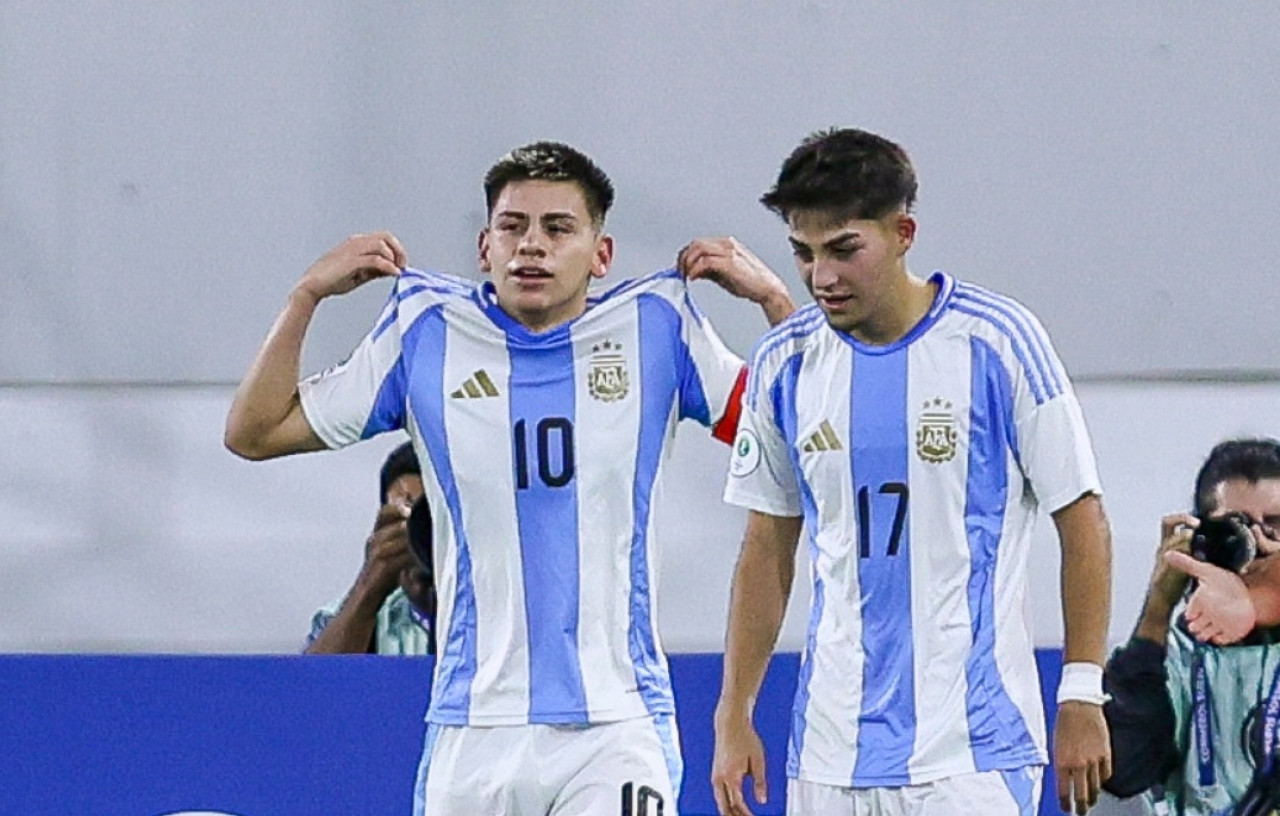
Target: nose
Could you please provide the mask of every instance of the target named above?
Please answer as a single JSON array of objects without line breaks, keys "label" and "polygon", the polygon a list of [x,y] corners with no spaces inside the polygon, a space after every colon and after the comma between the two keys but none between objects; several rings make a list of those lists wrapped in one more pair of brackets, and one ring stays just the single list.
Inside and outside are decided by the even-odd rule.
[{"label": "nose", "polygon": [[835,272],[835,265],[829,261],[818,257],[810,265],[810,274],[812,289],[817,290],[824,290],[833,286],[838,278]]},{"label": "nose", "polygon": [[546,254],[545,241],[546,235],[536,226],[532,226],[522,233],[517,249],[517,252],[522,255],[535,255],[540,256]]}]

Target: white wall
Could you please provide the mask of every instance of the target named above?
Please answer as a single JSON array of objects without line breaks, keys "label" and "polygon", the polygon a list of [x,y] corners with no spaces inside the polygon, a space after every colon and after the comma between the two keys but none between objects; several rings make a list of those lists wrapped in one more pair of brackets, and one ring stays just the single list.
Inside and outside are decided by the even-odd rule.
[{"label": "white wall", "polygon": [[[1279,4],[1092,0],[1071,3],[800,0],[702,0],[416,3],[263,0],[5,0],[0,18],[0,381],[231,381],[239,375],[289,286],[309,260],[351,232],[387,226],[402,235],[414,263],[462,272],[473,269],[474,235],[483,218],[479,179],[490,163],[512,146],[545,137],[570,141],[596,156],[618,183],[619,270],[631,275],[669,264],[679,246],[698,233],[734,231],[780,266],[788,259],[774,219],[755,203],[787,153],[809,130],[849,123],[884,132],[908,146],[921,172],[919,270],[941,267],[1020,297],[1045,319],[1073,370],[1086,374],[1198,369],[1275,369],[1274,339],[1273,265],[1280,252],[1274,147],[1280,142]],[[316,363],[346,351],[367,321],[360,301],[313,338]],[[745,346],[755,328],[726,326],[729,338]]]},{"label": "white wall", "polygon": [[[1280,141],[1279,4],[1087,0],[1075,3],[788,0],[515,3],[503,0],[450,3],[74,0],[8,0],[0,4],[0,649],[285,650],[297,644],[313,606],[345,588],[374,512],[375,470],[391,440],[336,454],[248,466],[220,450],[221,423],[231,391],[292,283],[310,260],[351,232],[387,226],[402,236],[415,264],[469,273],[483,210],[478,178],[509,147],[543,137],[573,142],[597,157],[620,188],[611,228],[619,238],[616,277],[654,270],[695,234],[735,232],[781,269],[789,264],[780,226],[754,202],[802,135],[829,124],[859,124],[902,141],[922,175],[916,271],[941,267],[1022,298],[1043,317],[1081,388],[1095,431],[1117,533],[1116,635],[1129,628],[1161,512],[1182,507],[1197,460],[1218,437],[1241,430],[1279,434],[1275,258],[1280,257],[1275,150]],[[717,500],[723,450],[687,431],[667,505],[666,633],[676,648],[715,649],[741,518]],[[305,353],[308,370],[335,360],[366,330],[383,292],[375,287],[324,307]],[[762,328],[757,314],[705,288],[699,296],[731,344],[744,352]],[[1056,641],[1055,547],[1047,540],[1034,570],[1040,640]],[[1224,383],[1159,384],[1170,372]],[[802,621],[792,616],[786,642],[794,647]]]},{"label": "white wall", "polygon": [[[377,468],[394,439],[375,440],[351,449],[264,463],[243,463],[220,448],[220,433],[230,388],[123,388],[90,390],[0,389],[0,416],[22,418],[0,429],[0,573],[0,651],[117,650],[247,652],[296,650],[316,606],[343,591],[355,574],[376,508]],[[1115,535],[1113,641],[1128,636],[1145,589],[1161,514],[1188,508],[1193,475],[1211,444],[1233,434],[1280,434],[1280,385],[1084,384],[1079,388],[1094,436]],[[730,572],[741,532],[742,514],[719,501],[728,450],[697,429],[683,429],[659,513],[666,547],[662,579],[662,630],[672,650],[717,650],[721,644]],[[1032,611],[1038,643],[1061,644],[1056,543],[1048,520],[1042,523],[1030,577]],[[783,638],[784,647],[800,647],[808,582],[799,580]]]}]

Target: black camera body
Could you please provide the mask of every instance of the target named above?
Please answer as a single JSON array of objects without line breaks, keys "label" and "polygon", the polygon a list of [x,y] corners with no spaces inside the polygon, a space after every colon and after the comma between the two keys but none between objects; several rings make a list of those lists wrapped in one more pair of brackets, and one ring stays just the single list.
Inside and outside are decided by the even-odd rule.
[{"label": "black camera body", "polygon": [[1249,529],[1253,522],[1247,515],[1237,512],[1230,512],[1218,517],[1202,518],[1199,525],[1193,533],[1191,544],[1191,555],[1198,560],[1213,564],[1236,574],[1256,556],[1256,544]]}]

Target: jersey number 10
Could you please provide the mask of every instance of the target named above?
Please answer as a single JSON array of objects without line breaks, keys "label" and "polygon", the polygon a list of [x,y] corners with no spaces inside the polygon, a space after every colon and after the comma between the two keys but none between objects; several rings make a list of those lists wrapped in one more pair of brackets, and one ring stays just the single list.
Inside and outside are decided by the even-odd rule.
[{"label": "jersey number 10", "polygon": [[513,425],[515,475],[517,489],[526,489],[530,488],[530,443],[532,443],[538,479],[548,487],[557,488],[565,486],[573,479],[575,472],[575,452],[572,423],[565,417],[547,417],[538,421],[532,434],[527,433],[526,419],[519,420]]}]

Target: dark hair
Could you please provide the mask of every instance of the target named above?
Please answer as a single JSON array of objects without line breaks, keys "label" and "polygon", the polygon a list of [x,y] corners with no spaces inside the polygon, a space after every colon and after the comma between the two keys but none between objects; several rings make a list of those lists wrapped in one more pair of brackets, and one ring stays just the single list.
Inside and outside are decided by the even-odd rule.
[{"label": "dark hair", "polygon": [[760,198],[761,203],[786,221],[797,210],[818,211],[841,219],[878,219],[897,209],[911,210],[915,202],[918,186],[914,169],[906,152],[902,147],[880,136],[862,130],[832,128],[810,134],[785,160],[773,187]]},{"label": "dark hair", "polygon": [[1219,484],[1232,479],[1243,479],[1253,484],[1265,479],[1280,479],[1280,441],[1270,438],[1229,439],[1215,446],[1198,472],[1195,483],[1194,507],[1197,516],[1204,517],[1218,509],[1215,493]]},{"label": "dark hair", "polygon": [[511,183],[528,180],[565,181],[577,184],[585,197],[589,213],[595,226],[600,229],[614,198],[614,188],[608,177],[588,156],[573,148],[559,142],[541,141],[514,149],[494,164],[485,175],[484,184],[488,216],[492,214],[498,198],[505,187]]},{"label": "dark hair", "polygon": [[396,448],[389,454],[380,471],[380,504],[386,504],[389,490],[394,482],[399,478],[405,475],[421,475],[421,470],[418,459],[410,441]]}]

